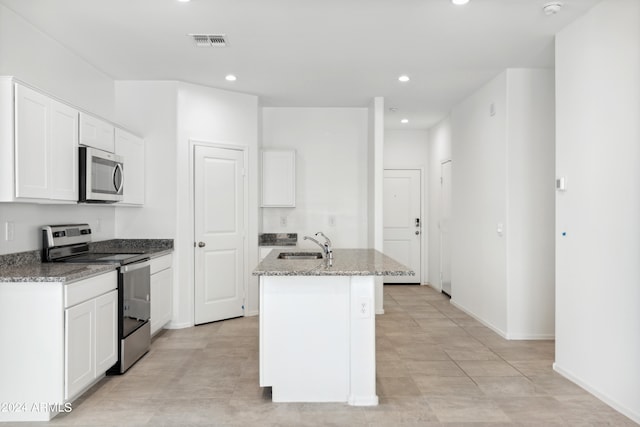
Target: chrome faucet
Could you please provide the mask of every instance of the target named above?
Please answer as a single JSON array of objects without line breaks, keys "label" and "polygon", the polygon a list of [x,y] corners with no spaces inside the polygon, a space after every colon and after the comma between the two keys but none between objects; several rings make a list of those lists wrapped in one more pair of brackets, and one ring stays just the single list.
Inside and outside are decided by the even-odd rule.
[{"label": "chrome faucet", "polygon": [[315,243],[323,249],[323,255],[325,259],[331,260],[333,259],[332,244],[330,239],[325,235],[321,232],[315,233],[315,236],[322,236],[325,240],[324,244],[312,237],[304,236],[304,240],[309,240]]}]

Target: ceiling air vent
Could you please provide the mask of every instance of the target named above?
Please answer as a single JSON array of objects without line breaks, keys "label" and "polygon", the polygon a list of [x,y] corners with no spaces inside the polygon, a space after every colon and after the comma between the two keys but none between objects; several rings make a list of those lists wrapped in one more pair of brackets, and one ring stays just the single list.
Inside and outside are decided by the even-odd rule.
[{"label": "ceiling air vent", "polygon": [[225,47],[229,45],[225,34],[188,34],[188,36],[192,38],[196,47]]}]

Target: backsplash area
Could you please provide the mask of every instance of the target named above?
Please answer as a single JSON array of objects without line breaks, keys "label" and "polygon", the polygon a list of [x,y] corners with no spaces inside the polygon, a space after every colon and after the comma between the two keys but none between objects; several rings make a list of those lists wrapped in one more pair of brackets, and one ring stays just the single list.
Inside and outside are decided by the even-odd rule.
[{"label": "backsplash area", "polygon": [[[42,246],[41,227],[45,225],[76,223],[88,223],[92,229],[92,238],[96,241],[105,240],[114,238],[115,232],[115,207],[108,205],[80,205],[76,204],[62,205],[29,204],[23,203],[0,203],[0,255],[25,251],[40,250]],[[13,230],[12,240],[7,240],[7,222]]]}]

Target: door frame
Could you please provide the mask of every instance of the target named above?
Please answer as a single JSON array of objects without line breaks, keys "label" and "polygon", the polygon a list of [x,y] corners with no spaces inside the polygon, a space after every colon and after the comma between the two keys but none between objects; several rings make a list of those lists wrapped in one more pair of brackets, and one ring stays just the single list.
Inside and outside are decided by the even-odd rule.
[{"label": "door frame", "polygon": [[[428,223],[428,213],[425,206],[426,199],[428,199],[428,195],[424,192],[429,190],[425,186],[425,167],[408,167],[404,168],[400,167],[385,167],[382,172],[389,170],[412,171],[420,171],[420,216],[422,222],[420,232],[420,253],[421,251],[420,261],[421,273],[419,279],[419,285],[422,286],[427,284],[424,278],[428,278]],[[384,217],[383,219],[383,232],[384,230]]]},{"label": "door frame", "polygon": [[452,158],[447,158],[440,161],[440,179],[438,207],[438,228],[439,252],[438,257],[439,255],[438,275],[439,283],[438,283],[440,292],[443,292],[443,259],[441,222],[442,214],[443,180],[443,174],[442,172],[444,164],[448,163],[452,163]]},{"label": "door frame", "polygon": [[193,244],[192,251],[190,251],[192,271],[190,279],[191,281],[191,324],[195,326],[195,296],[196,276],[195,253],[196,232],[195,227],[195,147],[200,146],[238,151],[242,151],[244,166],[243,182],[244,192],[244,201],[243,222],[244,228],[243,249],[244,253],[243,260],[243,317],[247,317],[248,313],[249,279],[249,273],[248,269],[249,257],[248,231],[249,225],[249,147],[243,144],[234,144],[226,142],[211,141],[189,138],[189,205],[190,237]]}]

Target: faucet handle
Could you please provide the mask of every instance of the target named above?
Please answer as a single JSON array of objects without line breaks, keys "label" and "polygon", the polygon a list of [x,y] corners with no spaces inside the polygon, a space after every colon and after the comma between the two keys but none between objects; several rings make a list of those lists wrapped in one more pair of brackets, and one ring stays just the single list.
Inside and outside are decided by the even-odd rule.
[{"label": "faucet handle", "polygon": [[330,239],[322,232],[320,231],[315,234],[316,236],[320,235],[321,236],[325,239],[327,244],[330,246],[332,245],[332,243]]}]

